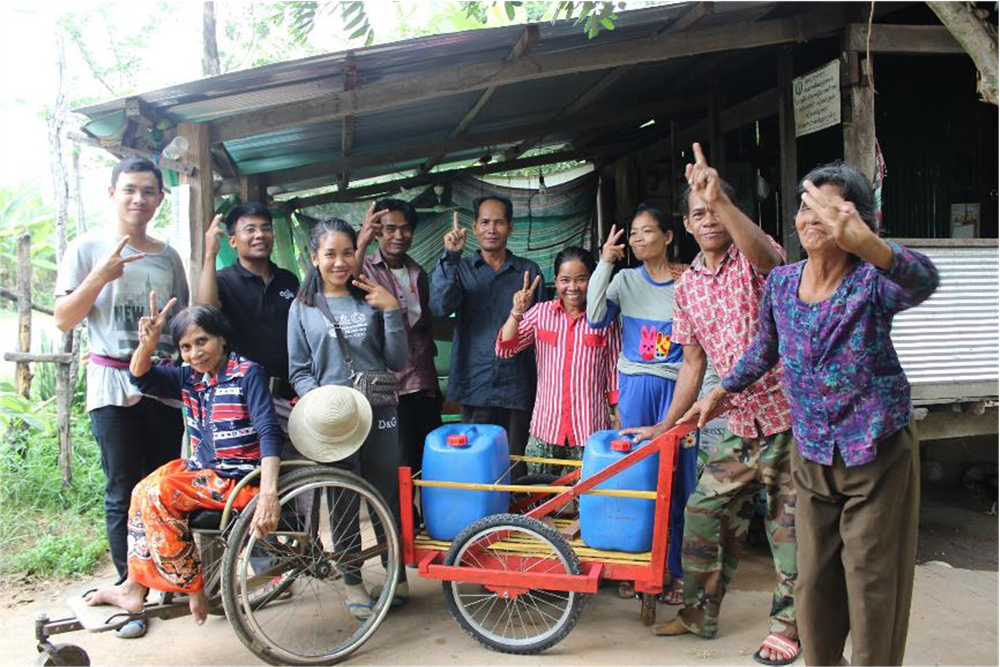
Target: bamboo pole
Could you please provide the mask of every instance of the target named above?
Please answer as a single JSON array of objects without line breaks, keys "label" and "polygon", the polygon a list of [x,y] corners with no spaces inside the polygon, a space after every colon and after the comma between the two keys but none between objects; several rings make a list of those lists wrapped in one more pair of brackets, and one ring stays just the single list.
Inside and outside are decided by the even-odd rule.
[{"label": "bamboo pole", "polygon": [[[556,495],[571,490],[572,486],[523,485],[451,482],[445,481],[414,480],[413,485],[421,487],[449,488],[469,490],[550,494]],[[594,495],[614,497],[648,499],[655,500],[657,495],[655,491],[619,490],[594,489],[579,495]]]},{"label": "bamboo pole", "polygon": [[[30,251],[30,235],[26,233],[20,236],[18,240],[17,271],[18,327],[17,352],[29,353],[31,344],[31,274]],[[18,362],[16,366],[15,377],[16,392],[26,399],[30,399],[30,392],[32,377],[30,367],[27,362]]]}]

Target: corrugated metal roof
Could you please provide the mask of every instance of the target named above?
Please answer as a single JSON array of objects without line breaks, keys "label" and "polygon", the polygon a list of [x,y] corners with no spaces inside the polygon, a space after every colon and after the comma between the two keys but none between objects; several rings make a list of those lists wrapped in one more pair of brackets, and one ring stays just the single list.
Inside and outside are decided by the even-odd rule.
[{"label": "corrugated metal roof", "polygon": [[941,277],[939,289],[925,302],[917,307],[899,314],[893,319],[892,340],[904,370],[913,388],[915,402],[925,402],[920,385],[937,385],[934,399],[948,399],[948,385],[952,385],[955,392],[954,398],[969,398],[960,384],[977,383],[991,383],[993,388],[988,396],[996,396],[1000,365],[998,346],[1000,339],[1000,313],[997,296],[1000,291],[998,277],[998,250],[996,242],[970,247],[956,247],[955,243],[945,241],[936,245],[914,242],[909,244],[932,259]]},{"label": "corrugated metal roof", "polygon": [[[355,63],[359,88],[387,78],[418,77],[439,67],[503,61],[524,31],[523,24],[498,28],[437,35],[297,60],[236,72],[169,87],[135,96],[154,112],[177,122],[204,122],[284,104],[302,102],[342,91],[344,63],[350,58]],[[353,155],[372,153],[403,146],[430,144],[445,139],[480,96],[481,91],[471,91],[355,116]],[[605,76],[606,70],[559,76],[501,86],[466,134],[504,129],[549,120]],[[340,119],[225,142],[226,148],[241,173],[259,173],[311,164],[340,157],[342,124]],[[680,3],[620,13],[614,31],[605,31],[592,41],[574,21],[537,23],[539,36],[529,56],[579,50],[585,59],[587,47],[640,40],[662,30],[690,10],[693,3]],[[589,108],[682,95],[682,89],[669,86],[669,79],[680,70],[681,59],[640,65],[605,92],[604,101]],[[698,27],[755,21],[768,14],[778,15],[792,10],[772,2],[712,3],[712,13],[703,17]],[[94,120],[122,109],[125,99],[88,106],[78,110]],[[554,144],[568,137],[555,135],[545,143]],[[451,160],[469,151],[448,155]],[[385,165],[389,172],[399,165]]]}]

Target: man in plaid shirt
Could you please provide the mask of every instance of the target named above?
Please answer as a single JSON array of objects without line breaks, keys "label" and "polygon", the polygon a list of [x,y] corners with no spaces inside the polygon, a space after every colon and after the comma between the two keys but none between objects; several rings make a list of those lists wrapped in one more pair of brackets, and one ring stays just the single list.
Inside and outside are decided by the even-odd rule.
[{"label": "man in plaid shirt", "polygon": [[[721,602],[739,562],[741,541],[746,535],[761,487],[767,494],[767,532],[779,578],[770,613],[769,634],[753,657],[764,664],[788,664],[797,657],[799,650],[792,591],[797,573],[794,524],[795,495],[791,483],[790,452],[794,446],[788,402],[780,386],[780,365],[722,408],[730,412],[725,436],[712,452],[686,508],[683,550],[684,606],[674,620],[654,626],[655,635],[676,635],[692,633],[709,639],[717,634]],[[655,437],[682,421],[697,417],[694,406],[708,359],[721,377],[727,375],[756,335],[759,305],[767,272],[784,261],[783,250],[731,202],[732,190],[707,163],[698,144],[694,144],[695,163],[687,165],[686,174],[689,185],[684,194],[685,226],[702,250],[678,281],[675,298],[673,341],[684,346],[684,357],[673,402],[663,422],[655,426],[624,431],[637,433],[637,439]]]}]

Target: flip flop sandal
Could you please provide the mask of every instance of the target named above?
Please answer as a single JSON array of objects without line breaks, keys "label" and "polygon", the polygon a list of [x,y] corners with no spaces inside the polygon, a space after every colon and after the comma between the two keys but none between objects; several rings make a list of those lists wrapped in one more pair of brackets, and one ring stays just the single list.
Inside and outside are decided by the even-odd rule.
[{"label": "flip flop sandal", "polygon": [[373,613],[373,603],[367,603],[349,602],[345,601],[345,606],[348,612],[359,622],[364,623],[372,617]]},{"label": "flip flop sandal", "polygon": [[619,584],[617,593],[619,598],[624,599],[632,599],[636,597],[636,594],[633,583],[628,581],[624,581]]},{"label": "flip flop sandal", "polygon": [[143,637],[148,632],[148,621],[145,619],[133,619],[121,627],[116,632],[116,637],[124,639],[134,639]]},{"label": "flip flop sandal", "polygon": [[[761,644],[759,649],[753,655],[753,659],[757,662],[761,664],[773,666],[779,666],[788,665],[796,661],[800,652],[800,644],[797,642],[792,642],[780,635],[772,632]],[[768,648],[775,652],[780,656],[780,660],[770,659],[764,659],[761,655],[761,649]]]}]

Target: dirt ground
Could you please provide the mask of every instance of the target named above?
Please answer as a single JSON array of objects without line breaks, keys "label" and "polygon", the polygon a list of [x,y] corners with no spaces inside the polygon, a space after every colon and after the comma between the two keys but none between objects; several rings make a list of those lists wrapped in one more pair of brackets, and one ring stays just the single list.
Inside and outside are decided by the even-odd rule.
[{"label": "dirt ground", "polygon": [[[654,637],[638,620],[638,602],[619,599],[610,588],[590,599],[574,631],[561,643],[541,656],[527,658],[501,654],[486,650],[466,635],[446,612],[439,584],[411,577],[411,600],[406,607],[392,613],[370,642],[346,662],[353,665],[566,665],[570,664],[689,665],[755,664],[750,656],[766,633],[766,617],[774,579],[766,548],[759,546],[748,548],[725,602],[720,638],[708,641],[689,636],[671,639]],[[920,539],[906,665],[998,665],[998,518],[987,513],[992,502],[976,498],[962,488],[924,490]],[[186,617],[169,621],[152,621],[149,634],[142,640],[126,641],[107,634],[76,633],[55,638],[85,647],[94,665],[261,665],[240,643],[223,618],[212,618],[200,629]],[[65,614],[64,591],[82,582],[21,580],[3,580],[0,594],[0,665],[34,664],[33,622],[38,613]],[[676,608],[659,606],[659,620],[671,618]]]}]

